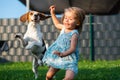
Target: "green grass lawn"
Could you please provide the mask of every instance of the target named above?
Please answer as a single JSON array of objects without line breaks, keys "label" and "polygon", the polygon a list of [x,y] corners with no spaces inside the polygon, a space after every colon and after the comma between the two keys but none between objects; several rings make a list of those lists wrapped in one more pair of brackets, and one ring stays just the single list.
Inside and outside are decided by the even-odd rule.
[{"label": "green grass lawn", "polygon": [[[79,71],[77,76],[76,74],[75,80],[120,80],[120,60],[117,60],[113,61],[93,61],[95,62],[87,61],[80,61],[79,64]],[[9,63],[0,63],[0,80],[34,80],[34,75],[31,68],[32,68],[32,63],[30,62],[11,62]],[[45,80],[45,76],[48,69],[45,65],[44,67],[39,67],[39,79],[36,80]],[[62,80],[63,76],[64,77],[65,72],[66,71],[62,70],[61,71],[57,73],[55,79],[53,80]]]}]

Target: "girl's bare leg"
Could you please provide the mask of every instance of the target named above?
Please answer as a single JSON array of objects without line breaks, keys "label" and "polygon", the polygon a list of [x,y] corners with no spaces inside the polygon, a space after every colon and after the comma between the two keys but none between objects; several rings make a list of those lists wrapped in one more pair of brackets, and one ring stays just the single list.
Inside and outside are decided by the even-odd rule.
[{"label": "girl's bare leg", "polygon": [[46,75],[46,80],[52,80],[53,76],[60,70],[52,67],[50,67]]},{"label": "girl's bare leg", "polygon": [[73,71],[69,70],[66,70],[66,74],[64,79],[62,80],[73,80],[74,79],[74,75],[75,75]]}]

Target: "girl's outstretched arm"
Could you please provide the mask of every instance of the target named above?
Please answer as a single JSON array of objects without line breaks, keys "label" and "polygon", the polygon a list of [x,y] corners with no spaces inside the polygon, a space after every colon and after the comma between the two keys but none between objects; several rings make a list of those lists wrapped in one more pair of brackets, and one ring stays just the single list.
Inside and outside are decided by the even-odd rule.
[{"label": "girl's outstretched arm", "polygon": [[54,24],[56,28],[61,30],[63,25],[62,25],[58,19],[55,14],[55,6],[53,5],[51,6],[50,7],[50,11],[52,18]]}]

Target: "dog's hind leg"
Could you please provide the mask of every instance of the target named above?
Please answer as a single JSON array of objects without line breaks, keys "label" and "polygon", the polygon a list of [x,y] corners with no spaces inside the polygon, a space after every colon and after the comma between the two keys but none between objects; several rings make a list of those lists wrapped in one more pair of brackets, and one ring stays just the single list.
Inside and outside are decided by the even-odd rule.
[{"label": "dog's hind leg", "polygon": [[33,59],[32,70],[35,75],[35,79],[39,78],[38,77],[38,67],[39,65],[37,60],[34,56]]}]

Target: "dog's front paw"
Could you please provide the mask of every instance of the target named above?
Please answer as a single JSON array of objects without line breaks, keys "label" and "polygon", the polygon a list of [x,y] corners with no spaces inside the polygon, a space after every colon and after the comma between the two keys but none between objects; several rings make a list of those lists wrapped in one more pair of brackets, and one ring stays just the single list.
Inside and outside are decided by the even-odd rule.
[{"label": "dog's front paw", "polygon": [[15,38],[20,38],[21,39],[23,37],[21,33],[17,33],[15,36]]}]

